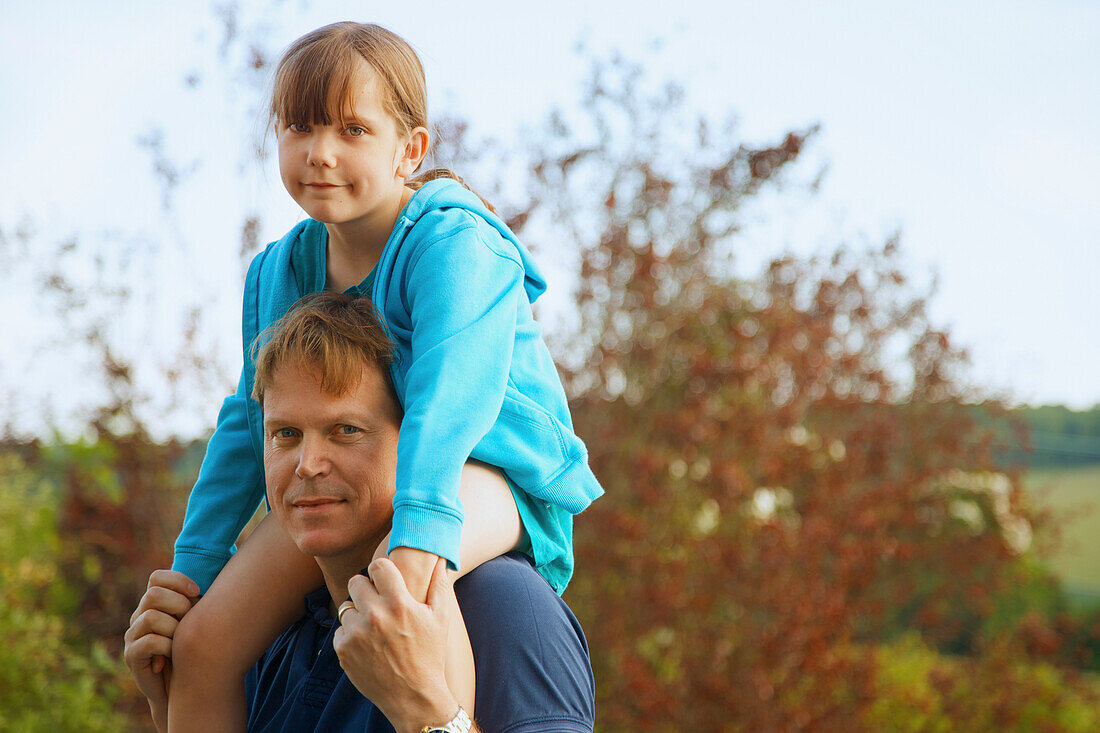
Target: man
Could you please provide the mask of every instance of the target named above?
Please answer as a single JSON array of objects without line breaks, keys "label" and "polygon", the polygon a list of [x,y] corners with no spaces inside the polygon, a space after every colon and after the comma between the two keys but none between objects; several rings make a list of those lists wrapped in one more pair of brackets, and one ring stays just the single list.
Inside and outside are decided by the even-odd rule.
[{"label": "man", "polygon": [[[388,342],[369,301],[323,292],[306,298],[283,321],[257,356],[257,395],[264,408],[265,468],[271,512],[300,550],[316,558],[326,585],[306,598],[306,614],[275,641],[248,676],[247,691],[249,730],[318,731],[468,731],[471,723],[446,683],[443,660],[449,619],[461,606],[476,661],[476,715],[481,731],[592,731],[594,690],[586,643],[575,617],[521,554],[491,560],[452,585],[443,561],[438,562],[425,605],[410,597],[399,571],[388,559],[371,557],[390,527],[400,410],[387,379]],[[198,589],[184,575],[157,570],[126,634],[126,661],[148,702],[159,730],[167,726],[167,668],[159,658],[170,655],[172,634]]]}]

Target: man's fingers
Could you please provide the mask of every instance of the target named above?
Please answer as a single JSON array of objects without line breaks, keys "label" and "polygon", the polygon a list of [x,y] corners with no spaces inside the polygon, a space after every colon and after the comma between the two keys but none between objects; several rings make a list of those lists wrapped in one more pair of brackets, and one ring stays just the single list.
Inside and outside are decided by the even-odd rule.
[{"label": "man's fingers", "polygon": [[171,639],[154,634],[146,634],[132,643],[127,645],[124,652],[124,659],[128,667],[132,670],[139,671],[152,665],[151,660],[157,656],[166,657],[170,656],[171,650]]},{"label": "man's fingers", "polygon": [[148,583],[148,588],[161,587],[173,590],[185,596],[193,598],[199,596],[199,587],[194,581],[184,574],[177,571],[158,569],[151,574]]},{"label": "man's fingers", "polygon": [[174,634],[179,622],[175,617],[155,609],[149,609],[138,616],[126,633],[124,638],[128,642],[135,642],[142,637],[148,635],[156,635],[171,639]]},{"label": "man's fingers", "polygon": [[447,561],[441,557],[437,562],[430,581],[426,602],[431,607],[436,610],[448,609],[454,597],[452,588],[453,580],[447,569]]},{"label": "man's fingers", "polygon": [[193,604],[192,599],[174,590],[161,586],[153,586],[147,590],[131,618],[131,623],[135,622],[138,616],[149,610],[158,610],[173,616],[179,619],[189,611]]},{"label": "man's fingers", "polygon": [[412,600],[402,573],[394,562],[388,558],[377,558],[370,564],[369,569],[371,578],[378,593],[385,598],[395,600],[402,599],[407,596],[408,600]]},{"label": "man's fingers", "polygon": [[357,607],[366,607],[368,599],[378,595],[371,577],[361,574],[356,574],[349,579],[348,584],[348,591],[350,597]]},{"label": "man's fingers", "polygon": [[147,583],[147,589],[138,606],[130,616],[131,627],[140,615],[149,609],[157,608],[180,618],[188,611],[199,594],[199,586],[187,576],[176,571],[160,569],[152,572]]}]

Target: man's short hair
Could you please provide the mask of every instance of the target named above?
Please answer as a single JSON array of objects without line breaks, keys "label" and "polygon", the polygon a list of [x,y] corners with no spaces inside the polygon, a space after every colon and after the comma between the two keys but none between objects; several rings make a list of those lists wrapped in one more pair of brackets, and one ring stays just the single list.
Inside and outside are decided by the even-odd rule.
[{"label": "man's short hair", "polygon": [[306,295],[293,305],[284,317],[265,330],[253,345],[256,368],[252,397],[262,405],[265,391],[271,384],[278,369],[288,363],[316,369],[319,373],[322,391],[341,396],[358,385],[365,364],[374,364],[385,374],[393,358],[393,345],[379,319],[374,304],[367,298],[352,298],[341,293],[319,292]]}]

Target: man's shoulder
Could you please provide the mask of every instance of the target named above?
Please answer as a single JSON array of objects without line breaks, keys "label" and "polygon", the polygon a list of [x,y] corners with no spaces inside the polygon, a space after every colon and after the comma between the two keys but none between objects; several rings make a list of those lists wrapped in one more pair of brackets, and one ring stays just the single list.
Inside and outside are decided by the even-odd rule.
[{"label": "man's shoulder", "polygon": [[474,653],[477,685],[476,710],[478,720],[485,730],[534,731],[538,730],[591,731],[594,719],[594,685],[587,644],[581,626],[572,612],[523,554],[513,553],[485,563],[454,584]]},{"label": "man's shoulder", "polygon": [[517,551],[489,560],[455,582],[455,592],[461,602],[468,595],[472,601],[475,597],[488,592],[525,595],[531,593],[540,595],[544,587],[553,594],[552,588],[543,580],[541,584],[537,582],[541,577],[534,568],[529,557]]},{"label": "man's shoulder", "polygon": [[483,621],[493,628],[497,637],[504,637],[510,633],[519,634],[518,643],[529,643],[525,632],[549,623],[563,626],[562,632],[575,636],[587,655],[587,644],[579,623],[569,608],[534,568],[531,560],[520,552],[513,552],[486,562],[456,582],[455,591],[467,625]]}]

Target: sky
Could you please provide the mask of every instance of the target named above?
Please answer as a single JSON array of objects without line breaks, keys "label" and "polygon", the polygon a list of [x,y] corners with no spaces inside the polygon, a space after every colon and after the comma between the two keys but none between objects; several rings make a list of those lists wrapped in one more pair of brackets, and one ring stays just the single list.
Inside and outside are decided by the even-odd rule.
[{"label": "sky", "polygon": [[[385,24],[412,41],[425,63],[432,108],[466,117],[474,133],[522,142],[553,107],[575,108],[588,63],[575,51],[580,42],[598,56],[616,51],[643,64],[653,77],[683,83],[691,106],[718,119],[734,113],[746,143],[778,141],[787,130],[822,126],[798,169],[806,180],[826,170],[817,193],[794,190],[762,200],[737,245],[738,262],[747,272],[780,253],[827,254],[839,245],[872,246],[899,232],[907,270],[920,282],[935,283],[931,314],[971,354],[969,380],[1013,401],[1089,407],[1100,402],[1100,289],[1095,285],[1100,261],[1100,2],[1077,0],[892,3],[874,2],[592,2],[524,3],[471,0],[462,4],[299,1],[244,3],[232,17],[240,42],[224,46],[225,6],[205,3],[0,0],[0,171],[0,263],[14,284],[0,298],[6,313],[0,333],[0,388],[11,410],[29,415],[40,391],[63,413],[67,401],[86,398],[70,374],[80,359],[34,294],[33,284],[49,267],[33,256],[73,237],[81,245],[60,265],[79,282],[90,280],[97,265],[124,278],[143,306],[113,313],[109,304],[91,304],[109,316],[114,335],[138,354],[166,354],[179,345],[173,319],[184,306],[202,305],[203,339],[223,374],[213,391],[230,387],[239,362],[240,222],[246,212],[262,214],[261,241],[275,239],[302,217],[271,167],[256,171],[245,164],[263,121],[245,62],[250,38],[277,50],[313,27],[349,17]],[[155,167],[158,153],[175,165],[178,181],[167,200]],[[205,400],[195,426],[212,422],[218,400]]]}]

